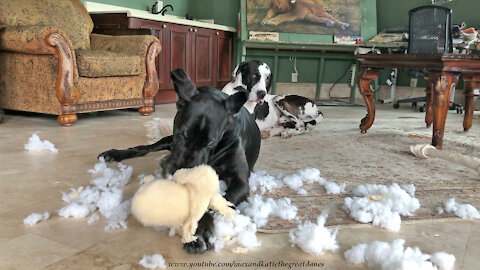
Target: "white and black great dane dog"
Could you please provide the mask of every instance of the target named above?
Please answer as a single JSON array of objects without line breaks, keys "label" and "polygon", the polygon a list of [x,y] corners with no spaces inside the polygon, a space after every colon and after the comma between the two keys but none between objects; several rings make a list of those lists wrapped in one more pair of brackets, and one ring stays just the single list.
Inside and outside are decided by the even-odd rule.
[{"label": "white and black great dane dog", "polygon": [[227,94],[232,95],[240,91],[248,91],[248,100],[244,105],[249,112],[255,117],[255,120],[262,134],[262,138],[266,138],[279,135],[283,138],[289,138],[296,135],[308,132],[320,121],[323,119],[323,115],[314,102],[307,98],[296,95],[272,95],[268,94],[272,84],[272,72],[267,64],[257,60],[252,60],[247,62],[243,62],[235,68],[232,74],[233,80],[226,85],[222,91]]}]

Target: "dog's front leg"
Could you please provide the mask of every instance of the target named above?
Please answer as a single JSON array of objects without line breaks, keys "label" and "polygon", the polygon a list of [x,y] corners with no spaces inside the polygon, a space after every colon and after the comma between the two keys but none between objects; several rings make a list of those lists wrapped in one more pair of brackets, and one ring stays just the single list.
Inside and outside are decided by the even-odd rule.
[{"label": "dog's front leg", "polygon": [[207,211],[198,222],[198,226],[195,234],[196,240],[188,243],[184,243],[184,250],[191,254],[200,254],[204,252],[212,247],[212,245],[208,240],[213,236],[214,226],[214,222],[213,213]]},{"label": "dog's front leg", "polygon": [[148,145],[142,145],[130,148],[123,150],[112,149],[99,154],[98,158],[103,157],[106,162],[119,162],[126,159],[143,156],[151,152],[166,150],[170,150],[170,146],[174,137],[171,134],[170,136],[164,137],[158,141],[152,144]]}]

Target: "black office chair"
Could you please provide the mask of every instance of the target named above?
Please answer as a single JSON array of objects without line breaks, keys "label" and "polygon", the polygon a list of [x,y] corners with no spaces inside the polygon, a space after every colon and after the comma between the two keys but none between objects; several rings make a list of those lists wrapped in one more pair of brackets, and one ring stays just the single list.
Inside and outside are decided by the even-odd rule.
[{"label": "black office chair", "polygon": [[[453,53],[452,31],[451,22],[452,10],[448,8],[437,6],[422,6],[409,11],[409,36],[407,54],[425,54],[448,53]],[[412,107],[416,107],[418,102],[426,102],[426,97],[410,98],[396,101],[393,105],[394,108],[399,108],[399,103],[412,103]],[[423,77],[423,74],[418,72],[412,73],[409,74],[417,74],[413,77]],[[425,105],[419,109],[421,112],[425,111]]]}]

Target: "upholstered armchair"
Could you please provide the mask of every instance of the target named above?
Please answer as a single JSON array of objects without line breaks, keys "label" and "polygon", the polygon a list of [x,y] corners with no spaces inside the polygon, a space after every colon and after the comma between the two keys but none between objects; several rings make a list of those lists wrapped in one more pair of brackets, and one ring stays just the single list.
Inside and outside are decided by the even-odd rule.
[{"label": "upholstered armchair", "polygon": [[58,122],[66,127],[76,122],[78,113],[126,108],[138,108],[141,115],[149,115],[154,111],[154,97],[158,90],[158,79],[154,60],[160,51],[160,42],[153,36],[112,36],[92,34],[93,24],[88,13],[79,0],[15,0],[13,1],[0,1],[0,108],[58,115]]}]

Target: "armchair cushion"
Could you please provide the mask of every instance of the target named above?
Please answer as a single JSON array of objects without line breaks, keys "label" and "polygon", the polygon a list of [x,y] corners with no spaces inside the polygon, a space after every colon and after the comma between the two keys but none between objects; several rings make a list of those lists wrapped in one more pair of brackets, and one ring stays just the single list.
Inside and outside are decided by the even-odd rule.
[{"label": "armchair cushion", "polygon": [[91,39],[90,44],[92,50],[102,50],[123,53],[127,53],[133,55],[145,56],[149,46],[155,41],[157,40],[156,37],[149,35],[139,35],[117,36],[113,36],[97,34],[90,34]]},{"label": "armchair cushion", "polygon": [[99,50],[77,50],[77,65],[80,78],[81,77],[88,77],[93,78],[119,76],[130,76],[139,75],[145,67],[142,64],[142,57],[130,54]]}]

